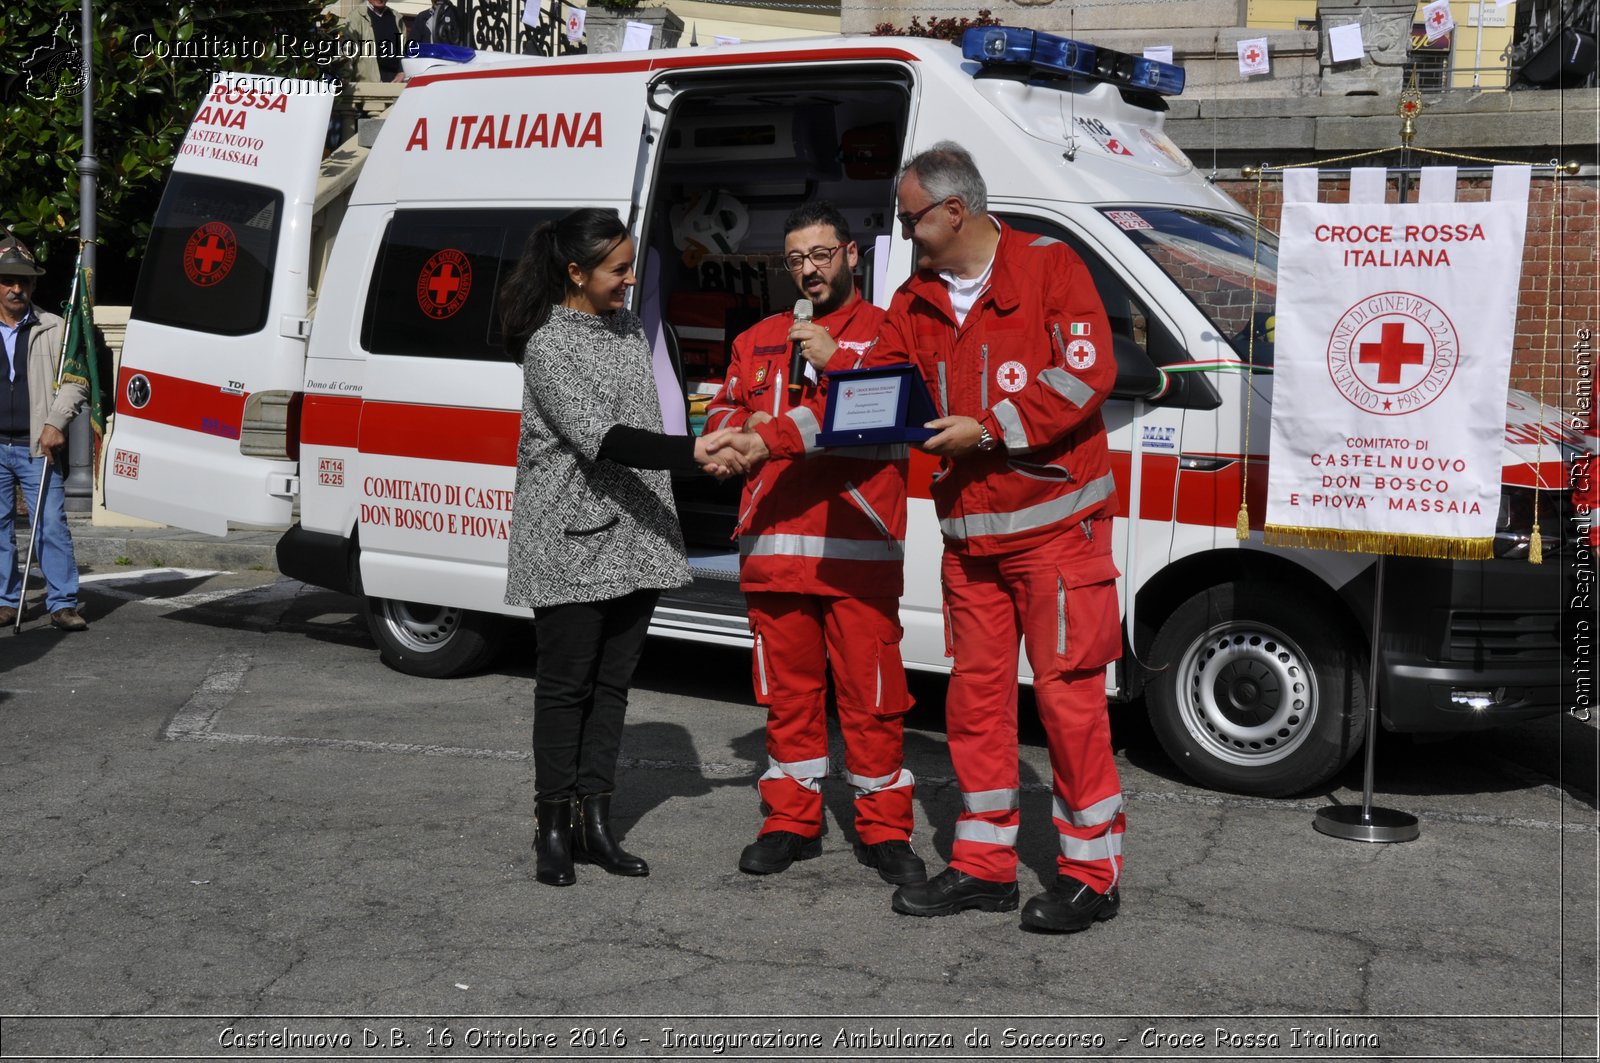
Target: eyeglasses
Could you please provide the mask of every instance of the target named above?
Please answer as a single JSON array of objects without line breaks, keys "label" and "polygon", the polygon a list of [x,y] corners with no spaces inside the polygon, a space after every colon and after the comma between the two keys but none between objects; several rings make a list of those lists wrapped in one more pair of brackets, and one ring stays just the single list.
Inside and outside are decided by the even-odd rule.
[{"label": "eyeglasses", "polygon": [[908,212],[901,212],[896,215],[897,220],[902,227],[908,230],[914,229],[923,217],[952,198],[948,198],[936,201],[914,213]]},{"label": "eyeglasses", "polygon": [[824,267],[831,263],[833,258],[845,245],[841,244],[826,248],[815,248],[808,252],[792,252],[783,256],[783,262],[789,271],[796,272],[802,269],[807,261],[819,267]]}]

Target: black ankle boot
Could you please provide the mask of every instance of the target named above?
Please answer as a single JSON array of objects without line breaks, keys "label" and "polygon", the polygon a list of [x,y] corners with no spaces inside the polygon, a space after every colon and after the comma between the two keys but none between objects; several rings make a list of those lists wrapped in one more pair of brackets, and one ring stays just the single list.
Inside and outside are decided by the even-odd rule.
[{"label": "black ankle boot", "polygon": [[536,833],[533,847],[536,857],[536,879],[542,883],[554,886],[569,886],[575,883],[573,859],[573,834],[574,806],[573,797],[536,800]]},{"label": "black ankle boot", "polygon": [[648,864],[643,859],[624,851],[610,834],[610,793],[586,795],[578,800],[579,821],[575,834],[576,850],[574,855],[578,860],[593,864],[612,874],[626,876],[645,876],[649,874]]}]

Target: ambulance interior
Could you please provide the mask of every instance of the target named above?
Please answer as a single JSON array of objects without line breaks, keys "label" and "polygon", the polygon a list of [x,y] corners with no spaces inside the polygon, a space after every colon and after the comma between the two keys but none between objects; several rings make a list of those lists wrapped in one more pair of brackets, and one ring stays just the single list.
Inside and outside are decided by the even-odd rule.
[{"label": "ambulance interior", "polygon": [[[793,307],[800,293],[781,260],[785,217],[799,204],[825,198],[843,212],[860,251],[856,287],[868,300],[885,281],[874,270],[885,259],[894,224],[894,180],[905,135],[910,96],[902,75],[864,76],[858,70],[834,83],[818,81],[814,73],[786,88],[779,73],[763,72],[759,80],[684,82],[669,111],[645,217],[641,312],[648,322],[659,311],[664,341],[684,389],[690,432],[703,430],[705,404],[723,384],[734,338],[764,317]],[[674,489],[697,583],[691,592],[699,609],[724,605],[730,612],[743,611],[737,591],[737,544],[732,540],[742,483],[689,474],[675,478]]]}]

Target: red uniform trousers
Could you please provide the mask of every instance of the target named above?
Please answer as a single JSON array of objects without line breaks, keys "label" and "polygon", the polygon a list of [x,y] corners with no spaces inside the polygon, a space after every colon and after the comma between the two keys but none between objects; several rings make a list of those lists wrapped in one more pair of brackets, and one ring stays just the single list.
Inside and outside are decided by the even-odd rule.
[{"label": "red uniform trousers", "polygon": [[1090,535],[1078,524],[1042,545],[1014,554],[973,556],[946,548],[942,568],[947,634],[955,661],[946,698],[948,745],[963,799],[950,866],[980,878],[1004,883],[1016,880],[1016,841],[1020,819],[1017,739],[1018,645],[1022,639],[1033,671],[1036,703],[1047,736],[1054,794],[1053,818],[1060,840],[1059,870],[1104,893],[1120,876],[1125,819],[1120,785],[1112,753],[1103,667],[1121,653],[1120,623],[1110,546],[1111,520],[1102,518],[1088,522]]},{"label": "red uniform trousers", "polygon": [[770,766],[757,785],[767,814],[760,833],[784,830],[809,838],[819,837],[824,823],[820,781],[828,771],[828,744],[825,709],[828,668],[831,662],[837,709],[844,740],[847,779],[855,789],[855,829],[864,844],[909,839],[913,823],[911,799],[914,778],[902,766],[903,717],[910,705],[899,649],[901,635],[895,598],[859,598],[766,592],[747,593],[748,611],[756,642],[753,657],[754,685],[758,701],[768,706],[767,745]]}]

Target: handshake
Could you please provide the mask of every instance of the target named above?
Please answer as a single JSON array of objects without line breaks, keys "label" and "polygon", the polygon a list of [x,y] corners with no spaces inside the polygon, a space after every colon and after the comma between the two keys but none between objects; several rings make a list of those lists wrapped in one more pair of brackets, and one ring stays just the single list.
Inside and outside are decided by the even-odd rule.
[{"label": "handshake", "polygon": [[752,431],[737,429],[723,429],[698,437],[695,442],[694,456],[703,471],[721,480],[748,473],[760,465],[770,454],[761,436]]}]

